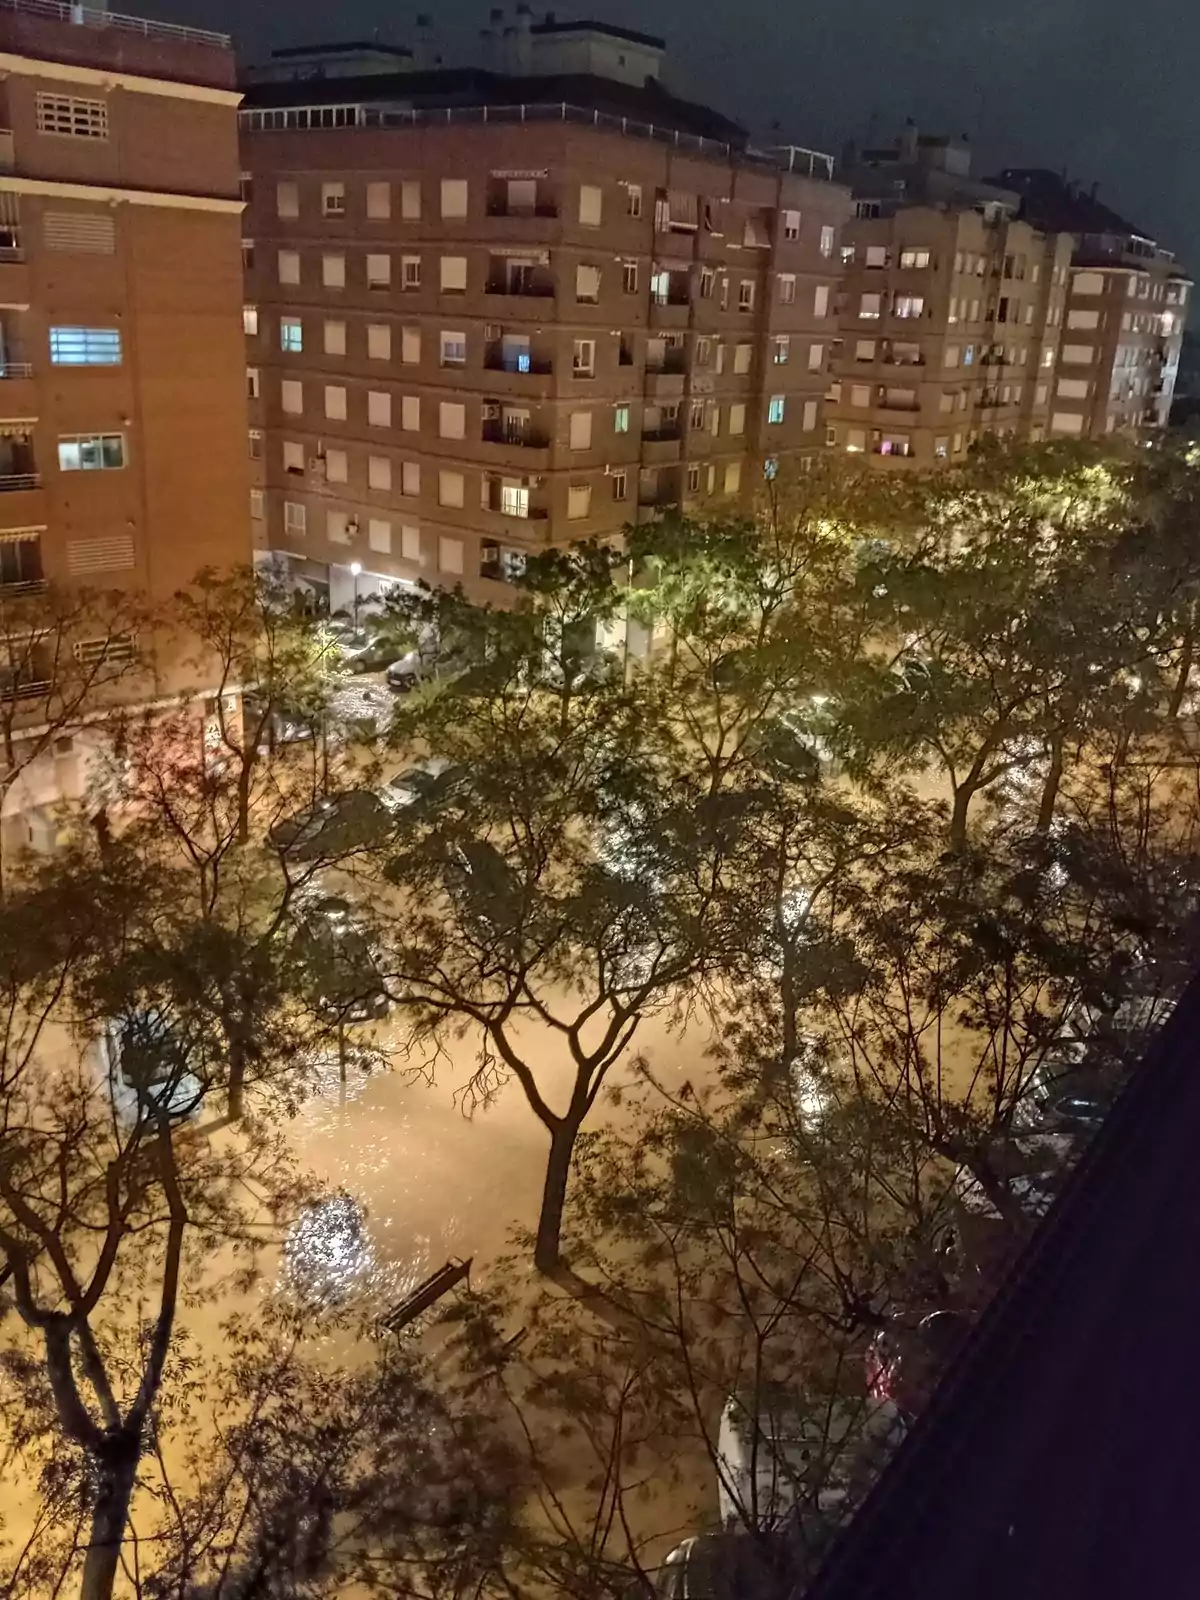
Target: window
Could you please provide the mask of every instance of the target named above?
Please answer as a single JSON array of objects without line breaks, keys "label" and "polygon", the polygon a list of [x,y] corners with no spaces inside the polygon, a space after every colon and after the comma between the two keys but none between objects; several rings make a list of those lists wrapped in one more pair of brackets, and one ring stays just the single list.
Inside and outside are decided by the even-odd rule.
[{"label": "window", "polygon": [[871,388],[867,385],[852,384],[849,389],[849,405],[854,408],[868,408],[871,403]]},{"label": "window", "polygon": [[372,455],[368,459],[368,486],[372,489],[383,491],[390,491],[392,487],[392,466],[390,458]]},{"label": "window", "polygon": [[800,237],[801,215],[799,210],[784,209],[782,213],[782,235],[785,240],[796,240]]},{"label": "window", "polygon": [[[576,267],[576,300],[580,303],[599,303],[600,271],[596,266],[581,264]],[[634,263],[634,286],[636,290],[636,263]]]},{"label": "window", "polygon": [[845,442],[845,448],[847,452],[856,453],[863,453],[866,448],[866,434],[864,429],[851,428],[846,431]]},{"label": "window", "polygon": [[303,329],[301,320],[297,318],[281,318],[280,325],[280,346],[283,351],[289,353],[301,353],[303,349]]},{"label": "window", "polygon": [[255,401],[260,398],[261,386],[260,372],[258,368],[247,367],[246,374],[247,398]]},{"label": "window", "polygon": [[111,470],[124,468],[126,464],[125,439],[122,433],[64,436],[58,441],[58,456],[60,471],[86,470]]},{"label": "window", "polygon": [[627,497],[628,483],[627,471],[619,470],[611,473],[610,479],[612,488],[612,500],[617,501],[622,501]]},{"label": "window", "polygon": [[250,493],[250,515],[253,520],[260,521],[264,519],[265,513],[265,502],[264,491],[260,488],[251,488]]},{"label": "window", "polygon": [[1061,353],[1061,361],[1066,364],[1092,364],[1095,357],[1095,347],[1091,345],[1069,344],[1064,344]]},{"label": "window", "polygon": [[739,284],[738,299],[738,310],[743,311],[749,311],[753,309],[754,303],[754,292],[755,286],[753,280],[742,279]]},{"label": "window", "polygon": [[1099,312],[1094,310],[1087,310],[1073,309],[1067,314],[1066,325],[1069,329],[1086,330],[1096,330],[1099,325]]},{"label": "window", "polygon": [[327,482],[334,483],[346,483],[348,479],[348,455],[343,449],[330,448],[325,451],[325,474]]},{"label": "window", "polygon": [[108,138],[108,108],[104,100],[44,93],[38,93],[36,97],[37,132],[86,139],[103,140]]},{"label": "window", "polygon": [[931,259],[930,251],[926,248],[905,248],[900,251],[899,266],[903,269],[920,269],[929,267]]},{"label": "window", "polygon": [[938,407],[939,413],[948,414],[953,412],[955,403],[955,396],[953,391],[945,390],[939,393],[938,400]]},{"label": "window", "polygon": [[582,225],[597,227],[601,225],[602,215],[602,190],[596,185],[582,185],[580,189],[579,220]]},{"label": "window", "polygon": [[942,436],[935,438],[934,445],[934,454],[936,458],[943,459],[947,458],[949,454],[949,437]]},{"label": "window", "polygon": [[368,522],[368,545],[371,550],[380,553],[391,554],[391,523],[385,519],[370,518]]},{"label": "window", "polygon": [[630,422],[630,407],[626,405],[619,405],[614,408],[614,432],[618,434],[624,434],[629,432]]},{"label": "window", "polygon": [[1082,413],[1052,413],[1050,423],[1051,431],[1055,433],[1082,435],[1084,420]]},{"label": "window", "polygon": [[689,415],[689,428],[694,431],[702,431],[705,426],[706,401],[701,398],[691,400]]},{"label": "window", "polygon": [[303,407],[303,383],[299,380],[283,379],[280,387],[281,399],[281,408],[284,413],[291,415],[298,415],[302,413]]},{"label": "window", "polygon": [[811,399],[804,401],[802,423],[803,431],[808,432],[814,431],[817,426],[818,405],[816,400]]},{"label": "window", "polygon": [[861,362],[874,362],[876,355],[876,340],[856,340],[855,349],[855,360]]},{"label": "window", "polygon": [[305,458],[303,444],[297,441],[284,440],[282,446],[282,457],[285,474],[299,476],[303,476],[305,471]]},{"label": "window", "polygon": [[306,533],[306,508],[304,504],[295,502],[285,501],[284,506],[284,524],[285,532],[302,536]]},{"label": "window", "polygon": [[746,407],[743,402],[736,402],[729,405],[728,420],[728,431],[730,435],[737,436],[744,435]]},{"label": "window", "polygon": [[441,216],[446,219],[466,218],[468,207],[468,182],[463,179],[443,179],[440,186],[441,196]]},{"label": "window", "polygon": [[751,344],[745,343],[739,343],[735,348],[733,370],[735,374],[746,374],[750,372],[752,359],[753,348]]},{"label": "window", "polygon": [[345,254],[325,252],[322,258],[322,278],[323,286],[329,288],[345,288]]},{"label": "window", "polygon": [[820,231],[820,255],[825,258],[832,258],[835,246],[835,227],[825,224]]},{"label": "window", "polygon": [[814,343],[809,346],[808,359],[808,371],[813,372],[818,372],[824,369],[824,345],[820,343]]},{"label": "window", "polygon": [[249,459],[254,460],[263,460],[263,435],[261,430],[251,428],[248,432],[248,441]]},{"label": "window", "polygon": [[[112,212],[102,213],[89,209],[80,209],[70,212],[43,211],[42,216],[43,239],[47,250],[66,253],[114,255],[116,247],[116,226]],[[14,228],[16,196],[6,203],[7,213],[0,224],[5,244],[11,246],[16,243]],[[253,240],[243,240],[243,266],[248,271],[253,269]]]},{"label": "window", "polygon": [[740,462],[731,462],[726,465],[724,477],[724,488],[726,493],[737,493],[740,489],[741,467]]},{"label": "window", "polygon": [[642,206],[643,198],[641,184],[626,183],[625,187],[626,191],[626,215],[632,218],[640,218],[642,214]]},{"label": "window", "polygon": [[278,277],[280,284],[289,285],[297,285],[301,282],[300,261],[299,253],[293,250],[279,250],[278,255]]},{"label": "window", "polygon": [[1056,396],[1062,399],[1083,400],[1088,398],[1090,386],[1089,381],[1085,379],[1059,378],[1056,387]]},{"label": "window", "polygon": [[442,256],[440,263],[440,288],[443,293],[465,293],[467,288],[467,261],[466,257]]},{"label": "window", "polygon": [[460,539],[443,535],[438,539],[438,562],[441,571],[453,574],[461,574],[463,570],[463,543]]},{"label": "window", "polygon": [[421,216],[421,190],[419,180],[403,180],[401,184],[401,216],[403,220],[419,220]]},{"label": "window", "polygon": [[462,472],[444,469],[439,472],[439,486],[438,497],[440,506],[452,508],[463,508],[465,501],[465,481]]},{"label": "window", "polygon": [[966,345],[963,350],[962,359],[962,363],[964,367],[973,365],[975,356],[975,349],[974,345]]},{"label": "window", "polygon": [[[366,260],[367,287],[371,290],[384,290],[390,287],[391,279],[391,260],[388,254],[368,253]],[[419,258],[417,258],[417,281],[419,285]],[[403,287],[410,287],[406,281]]]},{"label": "window", "polygon": [[701,336],[696,339],[694,350],[694,364],[699,367],[706,367],[711,364],[712,354],[712,346],[710,338]]},{"label": "window", "polygon": [[441,367],[466,366],[466,332],[442,330],[439,341],[440,361]]},{"label": "window", "polygon": [[882,298],[881,293],[865,293],[861,295],[859,313],[860,319],[877,319],[881,316]]},{"label": "window", "polygon": [[402,261],[402,272],[401,285],[402,291],[409,292],[417,290],[421,287],[421,258],[417,256],[403,256]]},{"label": "window", "polygon": [[392,342],[390,325],[367,325],[367,353],[369,359],[387,361],[391,359]]},{"label": "window", "polygon": [[819,318],[828,315],[830,289],[828,285],[819,285],[815,287],[814,298],[814,315]]},{"label": "window", "polygon": [[336,320],[327,320],[324,324],[324,353],[328,355],[337,355],[344,356],[346,352],[346,325],[344,321]]},{"label": "window", "polygon": [[421,359],[421,336],[419,328],[413,327],[403,327],[401,338],[401,364],[419,364]]},{"label": "window", "polygon": [[725,370],[726,348],[724,343],[718,342],[715,348],[715,372],[718,376],[723,374]]},{"label": "window", "polygon": [[589,515],[591,490],[590,484],[585,483],[581,484],[571,483],[568,488],[568,499],[567,516],[569,520],[580,520],[585,518]]},{"label": "window", "polygon": [[[721,278],[720,283],[719,302],[721,311],[728,310],[729,301],[730,281],[728,274],[724,274]],[[794,297],[794,280],[793,282],[793,299]],[[783,298],[781,286],[781,299]]]},{"label": "window", "polygon": [[420,432],[420,396],[406,395],[401,398],[401,431]]},{"label": "window", "polygon": [[865,252],[865,265],[869,268],[886,268],[889,260],[889,253],[887,247],[878,245],[868,245]]},{"label": "window", "polygon": [[1097,272],[1091,272],[1081,271],[1074,274],[1072,285],[1073,293],[1077,295],[1098,295],[1104,292],[1105,283],[1104,274]]},{"label": "window", "polygon": [[326,537],[328,541],[343,544],[349,543],[351,535],[350,522],[350,515],[347,511],[327,510],[325,519],[326,529]]},{"label": "window", "polygon": [[896,317],[908,319],[921,317],[924,313],[924,297],[904,294],[895,294],[893,302],[893,313]]},{"label": "window", "polygon": [[249,337],[256,337],[259,331],[259,314],[257,305],[243,305],[243,330],[245,335]]},{"label": "window", "polygon": [[625,261],[622,266],[622,287],[624,293],[636,293],[638,288],[638,263],[634,261]]},{"label": "window", "polygon": [[956,324],[959,320],[959,302],[957,297],[951,297],[949,301],[947,319],[950,324]]},{"label": "window", "polygon": [[767,422],[772,425],[780,424],[784,421],[786,405],[785,396],[777,395],[769,398]]},{"label": "window", "polygon": [[404,461],[401,467],[401,493],[406,497],[413,498],[420,495],[420,464],[412,461]]},{"label": "window", "polygon": [[401,554],[404,559],[420,564],[423,559],[422,555],[419,528],[409,525],[401,525]]},{"label": "window", "polygon": [[787,364],[790,354],[790,337],[786,335],[776,335],[772,341],[772,363],[778,365]]},{"label": "window", "polygon": [[345,185],[340,182],[324,182],[322,186],[321,194],[322,198],[322,214],[326,217],[340,217],[345,215],[346,206],[345,201]]},{"label": "window", "polygon": [[[49,335],[51,363],[55,365],[72,366],[109,366],[120,365],[122,360],[121,334],[118,330],[77,327],[51,327]],[[257,308],[244,308],[254,313],[254,331],[257,331]]]},{"label": "window", "polygon": [[368,391],[367,402],[368,424],[374,427],[390,427],[392,423],[392,398],[390,393],[382,391]]},{"label": "window", "polygon": [[595,377],[595,339],[577,339],[574,341],[572,370],[575,377]]},{"label": "window", "polygon": [[280,181],[276,187],[276,206],[277,216],[282,219],[294,219],[299,217],[299,196],[297,183],[293,181]]},{"label": "window", "polygon": [[688,466],[686,480],[686,492],[690,494],[698,493],[700,488],[700,466],[692,464]]},{"label": "window", "polygon": [[570,413],[569,424],[569,445],[572,450],[588,450],[592,444],[592,413],[588,411],[579,411]]},{"label": "window", "polygon": [[439,405],[439,437],[451,439],[464,439],[466,408],[463,402],[441,401]]},{"label": "window", "polygon": [[954,367],[959,364],[960,354],[960,346],[947,344],[944,348],[943,355],[943,365],[947,367]]},{"label": "window", "polygon": [[345,421],[347,417],[347,409],[346,388],[341,385],[326,385],[324,392],[325,414],[327,419]]},{"label": "window", "polygon": [[391,195],[390,184],[385,181],[371,181],[366,184],[366,213],[369,220],[383,220],[391,217]]}]

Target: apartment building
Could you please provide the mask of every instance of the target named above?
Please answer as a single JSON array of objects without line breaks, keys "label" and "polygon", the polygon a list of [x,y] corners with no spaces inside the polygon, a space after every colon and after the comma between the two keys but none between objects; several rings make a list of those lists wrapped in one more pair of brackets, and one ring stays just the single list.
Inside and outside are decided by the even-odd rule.
[{"label": "apartment building", "polygon": [[970,151],[965,141],[920,135],[911,123],[895,146],[845,154],[843,175],[855,194],[855,215],[845,229],[837,304],[839,331],[828,398],[828,443],[837,449],[871,455],[883,466],[920,468],[959,459],[984,435],[1038,439],[1048,431],[1060,331],[1068,288],[1072,240],[1018,219],[1018,196],[970,177]]},{"label": "apartment building", "polygon": [[395,581],[456,584],[495,602],[529,550],[589,537],[616,538],[629,523],[676,505],[695,511],[744,505],[765,474],[783,473],[824,444],[826,367],[835,332],[833,299],[850,194],[831,180],[831,158],[791,148],[754,151],[736,124],[669,93],[657,79],[663,41],[598,23],[536,22],[523,10],[510,27],[494,27],[490,68],[443,69],[414,64],[397,71],[279,81],[278,65],[250,85],[241,118],[245,194],[246,351],[256,548],[334,609]]},{"label": "apartment building", "polygon": [[[225,566],[250,559],[240,269],[240,211],[234,58],[225,37],[48,0],[5,0],[0,25],[0,605],[52,583],[144,591],[154,601],[168,598],[204,565]],[[75,744],[66,737],[5,797],[5,819],[79,786]],[[54,666],[29,657],[17,677],[6,667],[0,691],[30,728],[43,721]],[[151,641],[137,640],[148,661],[136,688],[147,699],[172,691],[179,674]]]},{"label": "apartment building", "polygon": [[1019,195],[1022,217],[1071,239],[1072,249],[1064,322],[1049,422],[1051,436],[1098,438],[1115,434],[1151,442],[1167,425],[1177,375],[1191,281],[1172,253],[1097,199],[1095,188],[1085,192],[1058,174],[1041,169],[1006,169],[997,180]]}]

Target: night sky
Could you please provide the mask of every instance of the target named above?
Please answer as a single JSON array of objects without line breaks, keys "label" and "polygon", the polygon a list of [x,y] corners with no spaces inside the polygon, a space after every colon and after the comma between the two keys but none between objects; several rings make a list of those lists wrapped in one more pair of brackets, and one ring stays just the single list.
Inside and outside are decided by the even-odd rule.
[{"label": "night sky", "polygon": [[[887,137],[912,115],[924,130],[967,133],[976,149],[977,173],[1006,164],[1064,168],[1086,185],[1099,181],[1099,196],[1196,268],[1200,268],[1200,7],[1192,0],[791,0],[586,0],[580,6],[549,0],[559,20],[587,15],[664,36],[669,44],[665,80],[678,92],[707,101],[761,134],[778,121],[781,140],[836,152],[848,137]],[[128,9],[233,32],[246,58],[274,46],[380,34],[393,42],[410,43],[413,18],[422,8],[432,12],[447,65],[479,60],[475,42],[495,0],[417,0],[404,8],[378,0],[149,0],[144,6],[126,1]],[[531,0],[537,17],[547,8],[543,0]]]}]

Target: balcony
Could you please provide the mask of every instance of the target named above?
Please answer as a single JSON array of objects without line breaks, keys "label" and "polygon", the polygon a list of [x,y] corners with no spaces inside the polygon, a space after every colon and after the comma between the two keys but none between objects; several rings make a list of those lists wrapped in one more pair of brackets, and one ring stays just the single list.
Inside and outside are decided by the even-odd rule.
[{"label": "balcony", "polygon": [[490,296],[501,296],[507,298],[544,300],[553,299],[555,292],[554,283],[543,281],[489,277],[485,284],[485,293]]},{"label": "balcony", "polygon": [[483,424],[481,438],[484,443],[501,445],[520,450],[546,450],[550,443],[548,436],[540,430],[530,427],[516,428],[501,422],[488,421]]},{"label": "balcony", "polygon": [[17,493],[40,488],[42,480],[39,473],[31,472],[15,473],[0,473],[0,493]]},{"label": "balcony", "polygon": [[680,460],[682,429],[677,425],[642,432],[641,441],[642,445],[641,454],[643,461],[650,465],[658,466],[675,464]]},{"label": "balcony", "polygon": [[504,353],[500,345],[488,345],[483,364],[485,369],[490,371],[508,373],[515,377],[532,376],[546,376],[552,373],[552,363],[549,358],[528,353],[515,355]]}]

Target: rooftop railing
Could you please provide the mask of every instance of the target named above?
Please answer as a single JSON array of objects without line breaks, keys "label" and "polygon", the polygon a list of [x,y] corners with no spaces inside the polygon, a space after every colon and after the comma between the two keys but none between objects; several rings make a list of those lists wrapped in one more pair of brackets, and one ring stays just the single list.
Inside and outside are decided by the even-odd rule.
[{"label": "rooftop railing", "polygon": [[0,11],[41,17],[81,26],[130,32],[153,38],[171,39],[178,42],[200,44],[227,50],[232,48],[231,37],[226,34],[69,3],[64,0],[0,0]]}]

